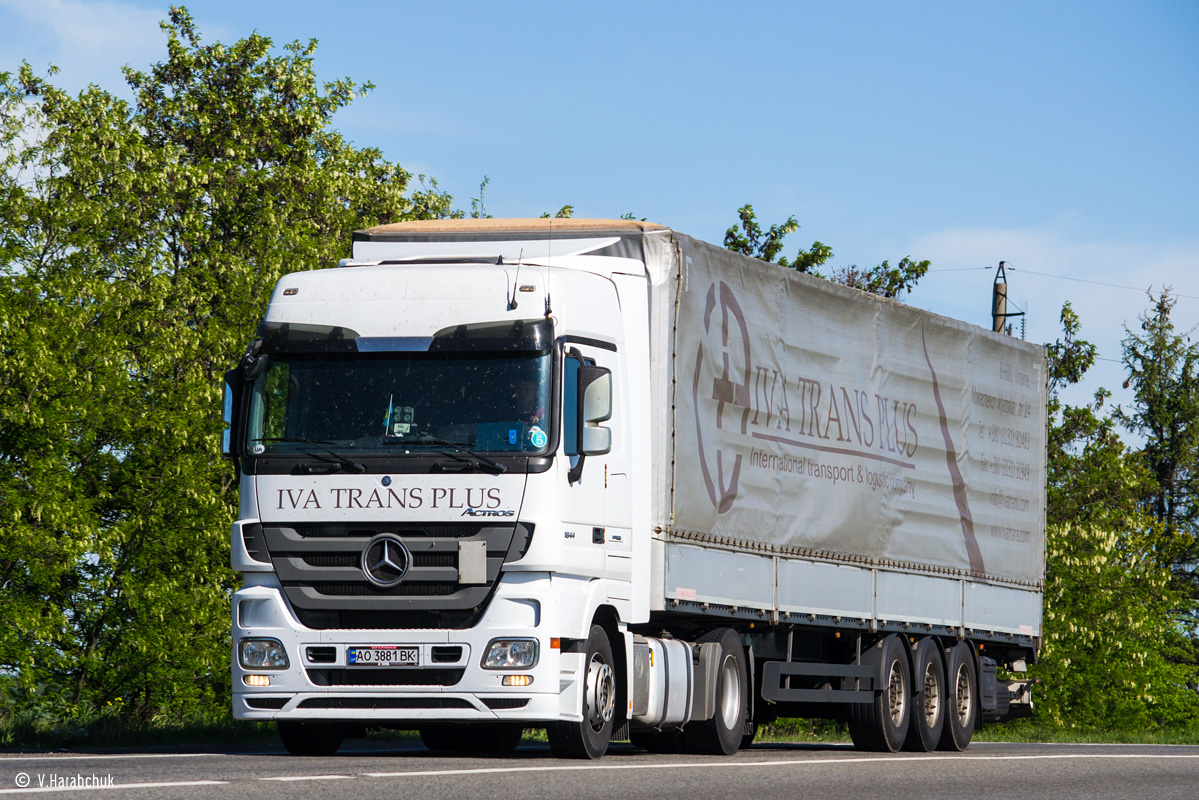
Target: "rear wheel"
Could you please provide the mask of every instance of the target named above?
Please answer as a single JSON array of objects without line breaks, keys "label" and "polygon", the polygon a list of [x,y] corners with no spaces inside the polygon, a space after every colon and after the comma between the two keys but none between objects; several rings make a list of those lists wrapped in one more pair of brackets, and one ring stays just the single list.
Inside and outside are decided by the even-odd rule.
[{"label": "rear wheel", "polygon": [[879,653],[871,653],[871,658],[878,666],[877,674],[880,685],[876,687],[874,701],[849,704],[849,730],[856,749],[883,752],[897,752],[904,743],[908,730],[910,714],[911,681],[908,658],[905,646],[899,638],[892,634],[877,645]]},{"label": "rear wheel", "polygon": [[969,746],[976,723],[978,711],[978,681],[972,651],[968,644],[960,642],[946,651],[947,674],[946,689],[946,710],[944,727],[938,745],[939,750],[962,751]]},{"label": "rear wheel", "polygon": [[908,734],[904,744],[905,751],[928,752],[936,749],[941,738],[945,721],[945,674],[939,646],[933,638],[924,638],[917,643],[913,656],[914,674],[913,706]]},{"label": "rear wheel", "polygon": [[720,648],[715,686],[715,712],[712,719],[689,723],[684,730],[684,740],[689,751],[719,755],[733,755],[739,749],[745,729],[747,712],[746,692],[747,680],[744,651],[736,632],[728,628],[719,628],[697,639],[700,644],[711,642],[719,644]]},{"label": "rear wheel", "polygon": [[344,731],[336,724],[326,723],[285,721],[277,721],[277,729],[281,740],[286,750],[292,755],[305,756],[330,756],[336,753],[344,740]]},{"label": "rear wheel", "polygon": [[598,759],[606,752],[612,733],[615,714],[616,679],[612,649],[606,633],[600,626],[596,625],[591,628],[587,642],[584,670],[584,693],[582,705],[582,720],[578,722],[557,722],[547,726],[547,736],[552,752],[559,757]]}]

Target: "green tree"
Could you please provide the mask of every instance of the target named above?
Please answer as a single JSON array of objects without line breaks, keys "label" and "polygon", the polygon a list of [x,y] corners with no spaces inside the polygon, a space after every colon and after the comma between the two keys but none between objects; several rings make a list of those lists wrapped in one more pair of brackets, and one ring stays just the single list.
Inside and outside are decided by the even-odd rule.
[{"label": "green tree", "polygon": [[1060,391],[1066,387],[1080,382],[1096,360],[1096,347],[1079,337],[1081,322],[1069,302],[1061,310],[1062,339],[1046,345],[1048,365],[1047,498],[1047,521],[1051,524],[1107,524],[1115,520],[1125,520],[1136,511],[1138,501],[1150,484],[1150,476],[1129,454],[1117,431],[1115,422],[1103,407],[1111,393],[1100,387],[1091,403],[1072,407],[1061,400]]},{"label": "green tree", "polygon": [[928,260],[917,262],[906,256],[893,267],[886,261],[873,268],[864,270],[854,265],[836,268],[827,276],[815,271],[833,258],[833,249],[817,240],[806,250],[799,250],[794,259],[779,258],[785,236],[800,229],[793,215],[785,223],[773,225],[765,232],[757,221],[753,207],[747,204],[738,210],[739,223],[726,230],[724,244],[726,249],[810,274],[874,294],[894,298],[911,291],[931,266]]},{"label": "green tree", "polygon": [[1199,387],[1199,343],[1191,343],[1188,336],[1175,331],[1171,313],[1176,301],[1167,287],[1156,297],[1149,295],[1153,310],[1140,316],[1140,334],[1127,328],[1123,344],[1123,362],[1130,376],[1123,386],[1133,389],[1134,401],[1128,410],[1118,409],[1115,416],[1130,432],[1145,438],[1137,456],[1154,479],[1145,492],[1145,505],[1150,514],[1184,543],[1176,567],[1189,582],[1195,582],[1194,564],[1199,557]]},{"label": "green tree", "polygon": [[1143,730],[1194,722],[1199,703],[1192,689],[1199,675],[1188,659],[1186,629],[1189,601],[1171,580],[1170,562],[1176,557],[1177,539],[1143,510],[1139,501],[1154,481],[1136,454],[1129,451],[1116,433],[1114,419],[1102,408],[1110,393],[1100,388],[1091,404],[1075,407],[1061,402],[1060,390],[1081,380],[1095,361],[1095,346],[1080,338],[1081,322],[1068,303],[1061,312],[1063,337],[1047,346],[1049,399],[1046,578],[1044,588],[1044,637],[1038,663],[1030,672],[1043,681],[1036,691],[1036,717],[1052,725],[1107,730]]},{"label": "green tree", "polygon": [[1048,526],[1046,579],[1044,589],[1044,636],[1038,664],[1029,671],[1042,681],[1035,691],[1035,716],[1051,725],[1102,731],[1142,731],[1193,724],[1199,716],[1199,702],[1193,689],[1199,673],[1191,660],[1182,609],[1186,598],[1173,586],[1169,566],[1161,562],[1173,542],[1160,525],[1138,511],[1119,521],[1109,514],[1105,523],[1053,523]]},{"label": "green tree", "polygon": [[0,487],[0,668],[21,703],[85,708],[123,697],[126,710],[144,716],[228,707],[228,598],[236,577],[228,567],[228,526],[237,513],[233,469],[218,458],[220,378],[251,337],[275,282],[286,271],[324,267],[349,254],[349,232],[375,223],[450,215],[450,198],[435,188],[409,191],[411,176],[372,148],[355,148],[330,126],[333,115],[371,87],[344,80],[317,85],[313,61],[315,42],[293,43],[273,55],[271,39],[256,34],[230,45],[203,43],[187,10],[173,8],[166,24],[167,58],[146,72],[126,68],[133,105],[93,85],[74,97],[23,67],[0,76]]}]

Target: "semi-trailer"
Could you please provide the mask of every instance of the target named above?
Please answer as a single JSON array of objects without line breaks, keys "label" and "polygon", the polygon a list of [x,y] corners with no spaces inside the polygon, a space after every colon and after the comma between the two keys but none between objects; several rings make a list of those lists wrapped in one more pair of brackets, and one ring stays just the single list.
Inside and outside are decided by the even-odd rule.
[{"label": "semi-trailer", "polygon": [[555,754],[596,759],[621,738],[653,750],[731,754],[752,741],[758,726],[784,716],[845,720],[856,747],[871,750],[963,750],[981,724],[1031,707],[1025,672],[1040,644],[1045,542],[1046,361],[1043,347],[719,248],[663,226],[626,220],[465,219],[397,223],[354,233],[352,258],[287,274],[277,284],[256,337],[226,380],[224,449],[241,476],[239,518],[232,527],[232,565],[245,579],[232,601],[233,714],[240,720],[275,720],[289,752],[334,753],[346,736],[370,727],[416,730],[431,748],[504,751],[515,746],[525,728],[545,728]]}]

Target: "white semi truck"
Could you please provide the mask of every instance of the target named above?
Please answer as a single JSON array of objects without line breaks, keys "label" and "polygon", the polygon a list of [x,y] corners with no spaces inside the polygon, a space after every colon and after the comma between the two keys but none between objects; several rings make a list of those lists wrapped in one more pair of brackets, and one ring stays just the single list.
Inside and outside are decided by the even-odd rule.
[{"label": "white semi truck", "polygon": [[351,260],[282,277],[255,340],[227,379],[225,450],[240,469],[240,514],[232,529],[232,565],[245,579],[232,604],[234,716],[275,722],[291,753],[333,753],[348,734],[375,727],[417,730],[431,748],[499,750],[514,748],[525,728],[544,728],[556,754],[595,759],[622,738],[653,750],[732,754],[751,740],[758,725],[782,716],[841,718],[859,749],[963,750],[984,719],[999,719],[1029,704],[1026,682],[1005,680],[1034,660],[1040,643],[1045,533],[1046,361],[1038,346],[711,246],[663,226],[630,221],[469,219],[399,223],[356,232]]}]

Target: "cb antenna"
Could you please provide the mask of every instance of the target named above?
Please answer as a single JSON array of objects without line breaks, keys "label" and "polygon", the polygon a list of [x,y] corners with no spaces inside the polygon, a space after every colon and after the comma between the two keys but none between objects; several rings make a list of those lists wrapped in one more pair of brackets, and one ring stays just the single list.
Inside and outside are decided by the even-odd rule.
[{"label": "cb antenna", "polygon": [[511,311],[516,309],[518,305],[516,298],[519,285],[519,273],[523,256],[523,246],[518,253],[517,269],[514,277],[511,296],[508,302],[507,310]]}]

